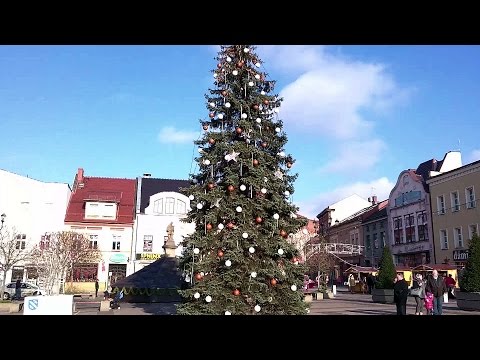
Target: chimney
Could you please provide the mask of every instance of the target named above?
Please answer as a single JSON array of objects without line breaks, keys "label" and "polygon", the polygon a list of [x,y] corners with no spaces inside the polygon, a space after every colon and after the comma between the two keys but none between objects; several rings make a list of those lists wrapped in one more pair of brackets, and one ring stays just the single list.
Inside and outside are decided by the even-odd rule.
[{"label": "chimney", "polygon": [[76,176],[74,188],[83,188],[84,186],[84,172],[83,168],[78,168]]},{"label": "chimney", "polygon": [[150,178],[151,176],[151,174],[149,173],[144,173],[143,176],[145,178]]},{"label": "chimney", "polygon": [[372,200],[369,196],[368,198],[368,202],[370,202],[371,204]]},{"label": "chimney", "polygon": [[372,196],[372,205],[376,205],[377,203],[377,196]]}]

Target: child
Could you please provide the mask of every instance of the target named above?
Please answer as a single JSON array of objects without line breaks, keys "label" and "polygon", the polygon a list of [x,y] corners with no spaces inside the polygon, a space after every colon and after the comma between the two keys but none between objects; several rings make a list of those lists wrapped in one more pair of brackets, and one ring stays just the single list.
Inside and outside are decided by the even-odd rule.
[{"label": "child", "polygon": [[424,299],[425,303],[425,307],[427,312],[427,315],[432,315],[433,313],[433,294],[429,292],[427,292]]}]

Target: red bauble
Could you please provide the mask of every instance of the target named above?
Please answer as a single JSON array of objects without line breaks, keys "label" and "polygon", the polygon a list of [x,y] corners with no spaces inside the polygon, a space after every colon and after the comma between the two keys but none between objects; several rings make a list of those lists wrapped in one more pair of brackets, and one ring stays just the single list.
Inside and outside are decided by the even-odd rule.
[{"label": "red bauble", "polygon": [[209,126],[205,124],[205,125],[202,126],[203,130],[206,131],[208,130]]},{"label": "red bauble", "polygon": [[253,165],[256,166],[260,165],[259,164],[259,161],[256,159],[253,160]]},{"label": "red bauble", "polygon": [[254,106],[253,104],[253,109],[256,110],[260,109],[259,108],[259,107],[256,103]]},{"label": "red bauble", "polygon": [[295,257],[293,257],[291,261],[294,263],[298,262],[298,259]]},{"label": "red bauble", "polygon": [[269,103],[269,100],[266,99],[262,102],[266,105],[270,104]]},{"label": "red bauble", "polygon": [[219,258],[220,257],[223,257],[224,256],[224,252],[222,250],[218,250],[217,254]]},{"label": "red bauble", "polygon": [[237,67],[240,68],[244,66],[244,62],[245,61],[241,60],[237,63]]},{"label": "red bauble", "polygon": [[264,149],[265,148],[267,147],[267,142],[262,142],[261,145]]},{"label": "red bauble", "polygon": [[201,280],[202,278],[202,277],[201,273],[196,273],[195,276],[196,281],[197,280]]},{"label": "red bauble", "polygon": [[270,284],[273,286],[275,286],[277,283],[276,278],[275,280],[274,278],[270,280]]},{"label": "red bauble", "polygon": [[287,165],[287,168],[290,168],[294,165],[291,163],[287,163],[286,167]]},{"label": "red bauble", "polygon": [[222,66],[221,62],[220,64],[219,62],[217,65],[217,68],[219,68],[219,70]]},{"label": "red bauble", "polygon": [[261,81],[264,81],[265,80],[265,76],[262,74],[260,78]]},{"label": "red bauble", "polygon": [[237,289],[236,288],[233,292],[233,295],[238,296],[240,295],[240,291]]},{"label": "red bauble", "polygon": [[243,133],[242,132],[242,129],[239,127],[236,128],[236,133],[239,134]]},{"label": "red bauble", "polygon": [[233,229],[234,225],[232,222],[228,222],[230,223],[227,223],[227,228],[229,229]]},{"label": "red bauble", "polygon": [[282,229],[280,232],[280,234],[282,237],[286,237],[287,235],[286,231]]},{"label": "red bauble", "polygon": [[229,185],[227,188],[229,192],[233,192],[235,188],[234,187],[233,185]]},{"label": "red bauble", "polygon": [[255,220],[257,224],[263,223],[262,222],[263,220],[259,215]]},{"label": "red bauble", "polygon": [[213,189],[215,185],[213,183],[209,183],[207,186],[209,190],[212,190]]},{"label": "red bauble", "polygon": [[209,113],[209,117],[212,118],[216,115],[213,113]]},{"label": "red bauble", "polygon": [[208,223],[206,225],[206,229],[209,230],[211,230],[213,228],[212,224]]},{"label": "red bauble", "polygon": [[212,145],[215,144],[215,139],[211,138],[210,138],[208,142],[210,142],[208,143]]},{"label": "red bauble", "polygon": [[223,97],[224,95],[224,98],[227,94],[227,91],[223,90],[221,93]]}]

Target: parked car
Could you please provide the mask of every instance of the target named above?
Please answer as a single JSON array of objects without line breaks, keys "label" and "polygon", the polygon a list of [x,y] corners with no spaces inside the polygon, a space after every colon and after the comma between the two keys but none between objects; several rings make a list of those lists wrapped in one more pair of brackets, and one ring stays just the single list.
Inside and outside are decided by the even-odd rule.
[{"label": "parked car", "polygon": [[[46,293],[45,291],[41,289],[38,286],[28,283],[21,282],[21,297],[23,298],[27,296],[45,295]],[[3,299],[6,300],[11,299],[15,297],[16,288],[16,284],[17,283],[13,282],[6,285],[4,294],[3,295]]]}]

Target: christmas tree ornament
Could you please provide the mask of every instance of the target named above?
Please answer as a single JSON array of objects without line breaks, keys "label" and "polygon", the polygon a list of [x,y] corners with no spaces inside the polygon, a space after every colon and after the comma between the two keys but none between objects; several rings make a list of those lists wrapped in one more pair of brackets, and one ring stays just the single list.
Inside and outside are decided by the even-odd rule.
[{"label": "christmas tree ornament", "polygon": [[236,70],[235,70],[231,73],[235,76],[239,75],[238,74],[238,71]]},{"label": "christmas tree ornament", "polygon": [[222,250],[218,250],[217,254],[219,258],[220,257],[223,257],[224,256],[224,252]]},{"label": "christmas tree ornament", "polygon": [[210,107],[215,107],[215,103],[213,102],[211,102],[209,103]]},{"label": "christmas tree ornament", "polygon": [[195,299],[199,299],[200,297],[200,293],[196,292],[195,291],[194,297]]},{"label": "christmas tree ornament", "polygon": [[293,211],[290,215],[291,218],[297,218],[297,216]]},{"label": "christmas tree ornament", "polygon": [[266,95],[265,91],[262,90],[261,93],[262,96]]},{"label": "christmas tree ornament", "polygon": [[256,104],[254,104],[253,107],[254,110],[259,110],[259,106]]},{"label": "christmas tree ornament", "polygon": [[212,183],[208,183],[207,187],[210,191],[211,190],[216,186]]},{"label": "christmas tree ornament", "polygon": [[275,213],[273,216],[274,219],[277,220],[279,219],[279,214]]},{"label": "christmas tree ornament", "polygon": [[291,168],[293,164],[289,162],[286,164],[287,168]]},{"label": "christmas tree ornament", "polygon": [[203,276],[202,277],[201,273],[196,273],[195,276],[196,281],[197,280],[201,280]]},{"label": "christmas tree ornament", "polygon": [[218,76],[217,72],[216,74],[215,72],[213,75],[214,78],[217,78]]},{"label": "christmas tree ornament", "polygon": [[248,233],[244,232],[242,235],[243,238],[246,239],[248,238]]},{"label": "christmas tree ornament", "polygon": [[212,229],[213,227],[211,223],[207,223],[206,226],[206,228],[208,231]]},{"label": "christmas tree ornament", "polygon": [[193,201],[194,200],[194,196],[192,195],[190,195],[189,198],[190,201]]},{"label": "christmas tree ornament", "polygon": [[241,116],[242,119],[247,119],[248,115],[246,113],[242,113]]},{"label": "christmas tree ornament", "polygon": [[308,230],[304,228],[302,231],[303,234],[306,235],[308,234]]},{"label": "christmas tree ornament", "polygon": [[225,311],[225,313],[223,314],[227,315],[231,315],[231,312],[229,311]]},{"label": "christmas tree ornament", "polygon": [[222,68],[222,64],[220,63],[218,63],[217,66],[217,68],[220,68],[218,69]]},{"label": "christmas tree ornament", "polygon": [[256,121],[259,125],[261,122],[261,118],[256,118]]},{"label": "christmas tree ornament", "polygon": [[267,183],[268,183],[268,178],[266,177],[264,177],[264,182]]},{"label": "christmas tree ornament", "polygon": [[219,230],[223,230],[224,229],[224,225],[221,223],[220,224],[219,223],[217,227]]},{"label": "christmas tree ornament", "polygon": [[215,139],[211,138],[208,140],[209,144],[213,145],[214,143],[215,145]]},{"label": "christmas tree ornament", "polygon": [[236,211],[240,213],[241,211],[242,213],[242,207],[238,206],[236,207]]},{"label": "christmas tree ornament", "polygon": [[259,216],[258,215],[255,219],[256,223],[258,224],[262,223],[263,219]]},{"label": "christmas tree ornament", "polygon": [[195,184],[199,183],[198,182],[198,180],[194,178],[193,180],[192,178],[192,183]]},{"label": "christmas tree ornament", "polygon": [[286,152],[282,151],[278,153],[279,156],[283,158],[287,155],[284,153]]},{"label": "christmas tree ornament", "polygon": [[246,190],[246,186],[242,184],[240,187],[241,192],[242,191],[245,191]]},{"label": "christmas tree ornament", "polygon": [[226,60],[227,62],[231,62],[232,60],[232,58],[231,57],[227,57]]},{"label": "christmas tree ornament", "polygon": [[264,149],[265,148],[268,146],[267,142],[262,142],[261,145]]},{"label": "christmas tree ornament", "polygon": [[233,192],[235,188],[234,187],[233,185],[229,185],[227,188],[227,189],[229,192]]},{"label": "christmas tree ornament", "polygon": [[260,312],[261,311],[261,307],[258,305],[257,304],[254,308],[255,312]]},{"label": "christmas tree ornament", "polygon": [[287,189],[284,193],[286,197],[287,195],[287,197],[290,196],[290,193]]},{"label": "christmas tree ornament", "polygon": [[253,163],[254,166],[258,166],[259,165],[259,161],[256,159],[254,159],[252,163]]},{"label": "christmas tree ornament", "polygon": [[232,263],[231,262],[230,260],[226,260],[225,262],[225,266],[230,267]]},{"label": "christmas tree ornament", "polygon": [[[225,160],[229,161],[233,161],[237,162],[237,158],[240,153],[233,150],[232,149],[232,153],[225,155]],[[240,131],[241,133],[241,129],[239,127]]]},{"label": "christmas tree ornament", "polygon": [[235,296],[239,296],[240,295],[240,291],[237,289],[236,288],[233,292],[234,297]]},{"label": "christmas tree ornament", "polygon": [[209,113],[209,117],[212,118],[214,118],[215,114],[212,112],[213,113]]},{"label": "christmas tree ornament", "polygon": [[261,191],[262,194],[266,194],[267,193],[267,189],[266,188],[262,188]]},{"label": "christmas tree ornament", "polygon": [[244,52],[247,53],[250,51],[249,48],[244,48]]},{"label": "christmas tree ornament", "polygon": [[239,68],[242,68],[244,65],[244,61],[242,60],[240,60],[237,64],[236,66]]},{"label": "christmas tree ornament", "polygon": [[279,127],[276,127],[275,130],[275,132],[279,133],[281,130]]},{"label": "christmas tree ornament", "polygon": [[230,223],[227,223],[227,228],[231,230],[232,229],[234,228],[234,224],[232,222],[228,222]]},{"label": "christmas tree ornament", "polygon": [[274,278],[273,277],[270,281],[270,283],[273,287],[274,286],[277,284],[277,280]]},{"label": "christmas tree ornament", "polygon": [[279,113],[279,109],[277,108],[275,108],[274,111],[275,113]]},{"label": "christmas tree ornament", "polygon": [[217,209],[220,205],[220,201],[222,200],[221,198],[217,198],[215,202],[216,203],[214,203],[209,207],[211,208],[216,207]]},{"label": "christmas tree ornament", "polygon": [[201,153],[205,152],[204,151],[202,148],[198,148],[198,152]]},{"label": "christmas tree ornament", "polygon": [[207,159],[203,161],[204,165],[208,166],[208,164],[209,166],[211,162],[210,161],[210,160]]},{"label": "christmas tree ornament", "polygon": [[297,286],[296,285],[292,285],[291,288],[291,290],[295,292],[296,290],[297,292]]},{"label": "christmas tree ornament", "polygon": [[284,237],[288,236],[287,235],[286,231],[282,229],[281,231],[280,229],[280,236]]},{"label": "christmas tree ornament", "polygon": [[255,253],[255,248],[253,247],[249,247],[249,253],[251,253],[251,254]]},{"label": "christmas tree ornament", "polygon": [[251,274],[250,274],[252,278],[256,278],[257,277],[257,273],[255,272],[251,272]]},{"label": "christmas tree ornament", "polygon": [[212,301],[212,297],[208,295],[209,296],[206,296],[205,300],[208,304],[209,303]]},{"label": "christmas tree ornament", "polygon": [[280,248],[280,250],[279,248],[277,252],[279,255],[283,255],[284,254],[284,250]]},{"label": "christmas tree ornament", "polygon": [[203,204],[202,203],[198,203],[196,207],[197,207],[197,209],[201,210],[203,208]]},{"label": "christmas tree ornament", "polygon": [[237,126],[236,131],[237,134],[241,134],[242,132],[242,128],[238,127]]},{"label": "christmas tree ornament", "polygon": [[194,254],[198,255],[200,253],[200,249],[198,248],[194,248],[193,253],[194,251]]},{"label": "christmas tree ornament", "polygon": [[254,85],[254,82],[251,81],[247,84],[251,87],[255,86]]},{"label": "christmas tree ornament", "polygon": [[269,100],[266,99],[262,102],[266,105],[269,105]]},{"label": "christmas tree ornament", "polygon": [[218,117],[218,119],[223,120],[224,116],[223,114],[219,114]]},{"label": "christmas tree ornament", "polygon": [[261,75],[257,74],[255,75],[255,79],[260,80],[260,76]]},{"label": "christmas tree ornament", "polygon": [[230,108],[231,106],[232,105],[228,102],[226,102],[225,105],[226,108]]},{"label": "christmas tree ornament", "polygon": [[280,170],[276,170],[274,174],[274,176],[281,180],[283,179],[283,174]]},{"label": "christmas tree ornament", "polygon": [[204,131],[207,131],[208,129],[208,125],[204,124],[202,127]]},{"label": "christmas tree ornament", "polygon": [[308,315],[310,313],[310,309],[307,308],[306,311]]},{"label": "christmas tree ornament", "polygon": [[258,61],[255,65],[258,69],[261,65]]},{"label": "christmas tree ornament", "polygon": [[223,90],[221,93],[223,97],[224,95],[224,98],[227,94],[227,91]]}]

